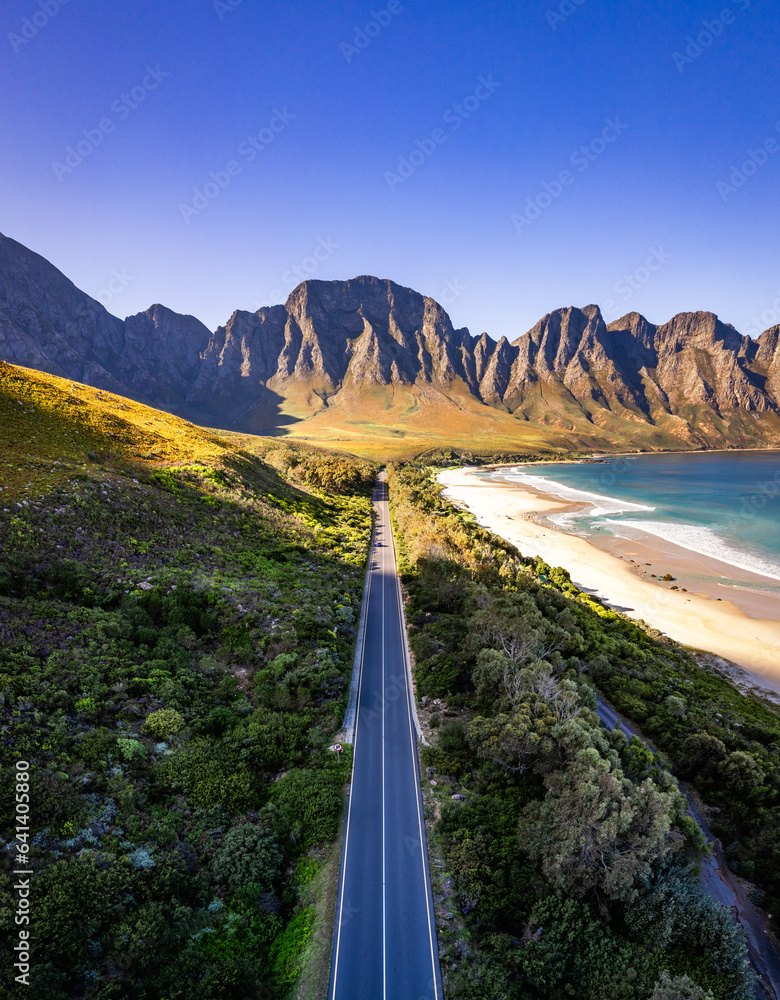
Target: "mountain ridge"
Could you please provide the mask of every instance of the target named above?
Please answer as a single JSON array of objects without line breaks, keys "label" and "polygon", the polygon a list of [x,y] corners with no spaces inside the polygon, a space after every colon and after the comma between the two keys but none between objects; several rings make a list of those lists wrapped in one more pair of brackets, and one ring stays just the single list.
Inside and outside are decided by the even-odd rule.
[{"label": "mountain ridge", "polygon": [[503,446],[514,439],[521,448],[541,439],[551,447],[715,447],[780,445],[780,325],[753,340],[706,311],[680,313],[658,326],[634,311],[607,325],[597,305],[556,309],[542,317],[532,329],[511,341],[455,328],[445,309],[434,299],[386,279],[365,275],[345,281],[306,280],[294,289],[283,304],[236,312],[212,332],[194,316],[179,314],[158,303],[121,321],[43,258],[7,237],[0,236],[0,359],[79,381],[159,407],[205,425],[254,433],[290,433],[335,441],[378,434],[398,440],[494,439]]}]

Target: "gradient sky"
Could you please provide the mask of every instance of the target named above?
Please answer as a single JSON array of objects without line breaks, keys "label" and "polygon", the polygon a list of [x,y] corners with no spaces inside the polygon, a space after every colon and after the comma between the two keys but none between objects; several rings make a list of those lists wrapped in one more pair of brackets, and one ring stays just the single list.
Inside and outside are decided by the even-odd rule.
[{"label": "gradient sky", "polygon": [[[312,2],[110,0],[5,0],[0,17],[0,105],[4,127],[0,155],[0,230],[44,256],[121,318],[160,302],[216,327],[238,309],[284,300],[303,273],[324,280],[372,273],[412,287],[444,303],[456,325],[515,339],[554,307],[598,302],[610,321],[635,308],[659,324],[682,310],[708,309],[746,333],[780,322],[780,21],[777,0],[586,0],[446,3]],[[618,124],[606,143],[600,138],[609,119]],[[107,133],[92,146],[103,121]],[[244,144],[254,135],[261,151]]]}]

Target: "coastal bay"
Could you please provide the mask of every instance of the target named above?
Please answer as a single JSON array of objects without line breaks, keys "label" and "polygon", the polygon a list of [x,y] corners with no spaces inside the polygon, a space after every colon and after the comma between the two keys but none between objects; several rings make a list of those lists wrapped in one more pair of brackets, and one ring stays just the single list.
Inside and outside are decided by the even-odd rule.
[{"label": "coastal bay", "polygon": [[[583,537],[552,525],[549,517],[574,512],[582,505],[523,484],[485,480],[483,470],[445,470],[437,477],[451,500],[470,509],[480,524],[516,545],[523,555],[541,557],[545,562],[568,570],[575,585],[635,619],[640,619],[684,645],[712,653],[751,672],[758,683],[780,693],[780,600],[772,593],[750,588],[750,584],[772,583],[761,575],[743,571],[650,534],[641,541],[604,535]],[[675,578],[674,583],[652,580],[651,572],[661,577],[668,573]],[[745,590],[733,585],[735,573],[745,582]],[[729,584],[717,583],[719,577]]]}]

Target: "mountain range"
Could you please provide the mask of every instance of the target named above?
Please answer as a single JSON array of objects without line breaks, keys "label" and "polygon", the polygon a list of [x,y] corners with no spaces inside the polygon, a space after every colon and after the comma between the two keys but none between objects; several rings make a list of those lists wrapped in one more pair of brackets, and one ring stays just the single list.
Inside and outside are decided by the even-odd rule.
[{"label": "mountain range", "polygon": [[10,238],[0,235],[0,358],[135,399],[208,426],[259,434],[284,434],[336,443],[359,453],[383,448],[388,455],[412,453],[440,443],[486,451],[577,448],[640,449],[780,446],[780,325],[752,340],[710,312],[681,313],[658,327],[634,311],[607,326],[597,305],[556,309],[514,341],[454,328],[446,311],[433,299],[385,279],[363,276],[345,281],[308,280],[299,285],[282,305],[235,313],[213,332],[193,316],[179,314],[159,304],[121,321],[79,289],[48,261]]}]

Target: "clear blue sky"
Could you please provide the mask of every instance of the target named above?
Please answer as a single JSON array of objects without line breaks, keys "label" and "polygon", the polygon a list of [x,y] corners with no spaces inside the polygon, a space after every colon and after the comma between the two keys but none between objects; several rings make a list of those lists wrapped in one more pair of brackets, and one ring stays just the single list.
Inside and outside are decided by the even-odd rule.
[{"label": "clear blue sky", "polygon": [[[326,280],[375,273],[443,300],[456,325],[514,339],[554,307],[599,302],[611,320],[634,308],[659,323],[681,310],[709,309],[747,333],[753,316],[780,323],[780,24],[776,0],[546,0],[443,2],[311,2],[111,0],[5,0],[0,18],[0,100],[4,134],[0,152],[0,230],[47,257],[78,285],[123,317],[158,301],[216,327],[235,310],[284,299],[303,273]],[[750,158],[754,159],[728,191],[732,170]]]}]

